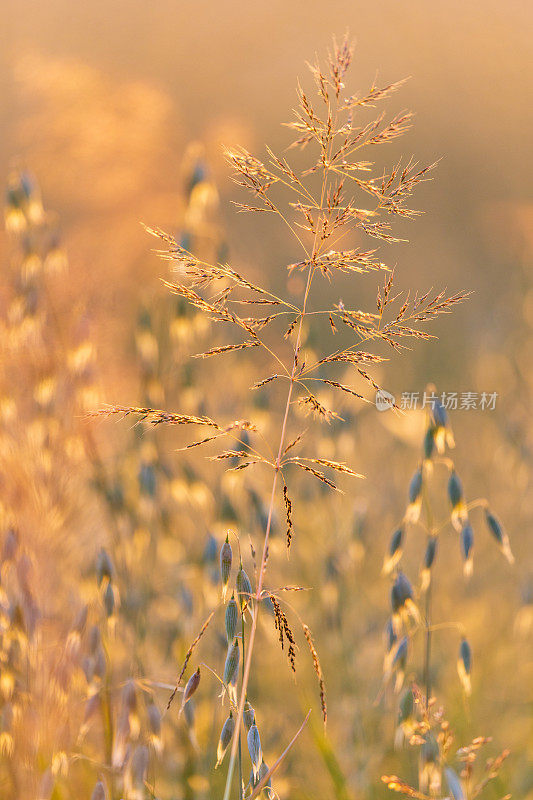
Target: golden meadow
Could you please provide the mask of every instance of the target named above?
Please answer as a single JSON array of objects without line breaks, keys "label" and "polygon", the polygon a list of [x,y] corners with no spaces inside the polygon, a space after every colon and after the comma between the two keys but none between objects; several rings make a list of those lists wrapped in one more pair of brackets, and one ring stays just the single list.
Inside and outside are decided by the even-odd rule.
[{"label": "golden meadow", "polygon": [[[529,539],[531,438],[529,414],[532,299],[527,203],[484,205],[483,247],[502,256],[461,273],[434,250],[424,200],[435,203],[448,154],[445,140],[416,156],[416,120],[404,105],[410,82],[361,78],[349,39],[340,38],[304,68],[271,150],[250,117],[216,116],[202,139],[180,133],[169,96],[145,82],[115,83],[88,65],[25,53],[13,66],[21,110],[5,180],[5,230],[2,235],[1,548],[0,781],[5,798],[380,798],[531,797],[533,580]],[[394,394],[393,408],[378,412],[375,397],[383,389]],[[439,206],[443,229],[453,220],[446,197]],[[416,409],[407,407],[412,392],[420,396]],[[443,399],[457,391],[457,409]],[[475,409],[460,400],[472,392]],[[494,408],[479,398],[495,394]]]}]

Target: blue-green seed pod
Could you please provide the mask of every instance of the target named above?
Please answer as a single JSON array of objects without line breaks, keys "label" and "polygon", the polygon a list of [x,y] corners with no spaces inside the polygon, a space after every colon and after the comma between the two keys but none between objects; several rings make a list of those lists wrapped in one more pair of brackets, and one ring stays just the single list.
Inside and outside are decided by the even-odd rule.
[{"label": "blue-green seed pod", "polygon": [[509,539],[500,522],[496,516],[486,507],[485,514],[486,522],[489,530],[495,539],[501,551],[510,563],[513,564],[515,559],[510,547]]},{"label": "blue-green seed pod", "polygon": [[383,568],[384,574],[389,574],[400,560],[404,549],[402,548],[404,531],[403,527],[399,527],[392,535],[390,542],[388,556],[385,557]]},{"label": "blue-green seed pod", "polygon": [[434,433],[434,429],[431,427],[427,429],[424,439],[423,446],[423,451],[424,459],[428,460],[432,457],[435,447]]},{"label": "blue-green seed pod", "polygon": [[424,567],[427,569],[431,569],[433,565],[437,550],[437,538],[434,536],[429,536],[424,557]]},{"label": "blue-green seed pod", "polygon": [[419,789],[425,794],[431,793],[431,796],[440,795],[440,749],[437,741],[431,732],[427,732],[424,736],[424,740],[420,750],[419,777]]},{"label": "blue-green seed pod", "polygon": [[234,639],[238,620],[239,612],[237,603],[233,595],[226,608],[225,617],[225,623],[226,637],[229,645]]},{"label": "blue-green seed pod", "polygon": [[247,740],[248,748],[252,765],[252,769],[254,776],[254,780],[257,780],[257,776],[262,762],[263,761],[262,750],[259,732],[256,724],[254,723],[250,728],[247,735]]},{"label": "blue-green seed pod", "polygon": [[464,691],[468,697],[471,693],[471,681],[472,659],[472,653],[471,648],[467,640],[463,637],[460,645],[457,663],[457,668],[460,680]]},{"label": "blue-green seed pod", "polygon": [[456,772],[452,768],[447,766],[444,770],[444,772],[449,791],[453,800],[465,800],[465,795],[459,778]]},{"label": "blue-green seed pod", "polygon": [[445,428],[448,423],[448,416],[447,412],[445,408],[439,400],[436,400],[433,405],[432,414],[433,419],[436,427],[440,427]]},{"label": "blue-green seed pod", "polygon": [[464,500],[462,484],[455,470],[452,470],[448,483],[448,495],[453,509],[456,509]]},{"label": "blue-green seed pod", "polygon": [[242,612],[244,611],[251,600],[253,591],[250,580],[249,579],[241,564],[236,579],[236,585],[240,607]]},{"label": "blue-green seed pod", "polygon": [[223,590],[223,594],[224,600],[226,594],[229,577],[231,572],[232,560],[232,549],[229,543],[229,536],[226,536],[226,539],[222,546],[220,553],[220,567]]},{"label": "blue-green seed pod", "polygon": [[474,535],[471,524],[467,521],[463,526],[460,537],[461,547],[461,552],[464,564],[464,573],[466,577],[470,577],[473,570],[473,557]]},{"label": "blue-green seed pod", "polygon": [[391,671],[395,673],[395,681],[394,690],[397,694],[401,689],[403,684],[409,649],[409,639],[405,636],[400,641],[395,650],[390,667]]},{"label": "blue-green seed pod", "polygon": [[423,566],[421,572],[421,590],[426,591],[430,585],[431,579],[431,571],[435,558],[437,550],[437,537],[429,535],[427,542],[426,549],[424,556]]},{"label": "blue-green seed pod", "polygon": [[238,671],[240,656],[239,644],[237,639],[235,638],[232,645],[229,647],[225,663],[223,679],[225,684],[228,686]]},{"label": "blue-green seed pod", "polygon": [[105,590],[104,595],[104,606],[106,614],[108,618],[112,616],[114,612],[115,608],[115,595],[111,583],[108,583]]},{"label": "blue-green seed pod", "polygon": [[235,722],[231,711],[229,716],[224,723],[217,748],[217,760],[215,768],[219,766],[223,759],[228,747],[231,742],[235,728]]},{"label": "blue-green seed pod", "polygon": [[414,711],[414,694],[412,688],[410,687],[405,690],[401,696],[399,703],[398,720],[398,724],[403,724],[412,719]]},{"label": "blue-green seed pod", "polygon": [[421,467],[415,473],[412,478],[409,487],[408,496],[409,494],[409,503],[416,503],[420,496],[422,488],[423,482],[423,477]]},{"label": "blue-green seed pod", "polygon": [[248,732],[251,727],[255,722],[255,712],[251,704],[247,700],[243,710],[243,722]]},{"label": "blue-green seed pod", "polygon": [[384,635],[385,641],[385,648],[387,653],[391,651],[393,647],[397,640],[397,636],[392,619],[393,618],[389,618],[385,627]]},{"label": "blue-green seed pod", "polygon": [[103,547],[98,554],[96,562],[96,573],[98,586],[101,586],[104,579],[111,580],[113,573],[113,566],[110,558],[106,550]]},{"label": "blue-green seed pod", "polygon": [[410,582],[403,572],[398,572],[391,590],[391,604],[393,612],[396,613],[402,609],[405,605],[407,600],[412,600],[413,596],[413,590]]},{"label": "blue-green seed pod", "polygon": [[404,669],[406,664],[408,652],[408,648],[409,642],[408,637],[403,637],[399,643],[394,656],[392,664],[394,668],[399,668]]}]

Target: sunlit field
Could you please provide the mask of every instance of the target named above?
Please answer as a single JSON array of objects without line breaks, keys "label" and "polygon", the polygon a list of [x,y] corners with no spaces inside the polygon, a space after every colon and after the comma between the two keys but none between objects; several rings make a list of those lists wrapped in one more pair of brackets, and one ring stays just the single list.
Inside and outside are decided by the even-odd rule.
[{"label": "sunlit field", "polygon": [[4,188],[0,304],[0,798],[7,800],[375,800],[402,796],[424,800],[533,800],[533,427],[533,206],[527,182],[531,114],[528,48],[533,14],[527,5],[393,3],[286,4],[88,3],[82,7],[55,0],[45,4],[6,3],[1,55],[0,164]]}]

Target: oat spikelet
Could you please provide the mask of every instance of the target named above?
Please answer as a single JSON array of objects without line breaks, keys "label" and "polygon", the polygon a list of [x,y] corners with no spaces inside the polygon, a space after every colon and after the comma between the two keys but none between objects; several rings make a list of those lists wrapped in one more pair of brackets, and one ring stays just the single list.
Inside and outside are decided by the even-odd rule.
[{"label": "oat spikelet", "polygon": [[287,550],[289,553],[291,544],[293,527],[292,514],[292,502],[288,495],[288,488],[286,484],[284,484],[283,491],[284,500],[285,504],[287,526],[286,537]]},{"label": "oat spikelet", "polygon": [[327,708],[325,683],[317,651],[313,641],[312,634],[308,626],[304,623],[302,623],[303,631],[311,653],[313,661],[313,665],[316,673],[319,685],[321,705],[324,727],[327,723]]},{"label": "oat spikelet", "polygon": [[296,657],[296,646],[294,636],[287,619],[281,608],[279,601],[274,595],[269,594],[274,610],[274,623],[279,635],[279,640],[283,651],[286,639],[288,643],[288,648],[287,655],[293,672],[296,672],[295,655]]}]

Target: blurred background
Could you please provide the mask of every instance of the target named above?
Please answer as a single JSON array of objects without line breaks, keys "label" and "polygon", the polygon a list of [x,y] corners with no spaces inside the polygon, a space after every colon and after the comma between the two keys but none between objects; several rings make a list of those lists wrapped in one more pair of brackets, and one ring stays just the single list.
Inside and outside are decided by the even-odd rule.
[{"label": "blurred background", "polygon": [[[158,798],[213,797],[223,777],[211,769],[222,717],[214,680],[198,697],[195,719],[164,718],[161,753],[156,720],[188,646],[215,601],[218,549],[228,525],[258,545],[267,493],[260,476],[240,484],[203,459],[183,459],[173,450],[188,437],[136,428],[129,422],[87,421],[83,414],[107,402],[258,417],[273,437],[277,426],[270,394],[250,405],[247,374],[234,373],[226,398],[213,397],[213,376],[187,359],[203,348],[209,332],[201,319],[167,296],[158,278],[170,274],[140,223],[163,228],[208,257],[222,257],[254,280],[285,290],[287,264],[297,260],[294,242],[265,216],[238,214],[230,201],[243,199],[229,177],[222,146],[242,145],[262,157],[265,143],[280,153],[286,146],[297,78],[306,78],[306,64],[348,30],[356,42],[355,61],[347,80],[349,93],[411,77],[387,105],[391,114],[407,108],[417,113],[412,131],[379,154],[385,167],[404,154],[425,163],[441,159],[431,181],[418,187],[415,206],[427,213],[398,227],[410,243],[382,246],[380,256],[397,269],[397,288],[471,290],[471,299],[434,324],[437,341],[423,342],[374,371],[377,379],[398,398],[434,383],[440,392],[497,392],[496,408],[451,413],[457,448],[452,453],[469,499],[486,496],[509,532],[517,563],[508,566],[479,523],[474,578],[465,586],[457,545],[448,536],[435,592],[439,621],[462,620],[474,650],[473,696],[465,702],[455,671],[456,640],[444,634],[435,643],[435,692],[447,708],[460,745],[476,735],[493,736],[492,754],[512,748],[500,781],[486,796],[533,797],[533,579],[532,526],[533,202],[528,174],[533,107],[530,48],[533,13],[530,2],[338,2],[327,5],[310,2],[99,2],[3,2],[0,36],[0,172],[3,184],[33,175],[23,228],[12,217],[0,235],[2,326],[2,580],[5,623],[1,789],[4,797],[90,797],[97,779],[124,750],[130,783],[109,789],[112,796],[145,797],[142,742],[150,743],[149,782]],[[285,581],[323,588],[293,601],[314,632],[326,676],[330,708],[329,739],[322,738],[318,721],[304,734],[275,785],[281,797],[386,797],[381,773],[416,774],[416,759],[393,750],[396,701],[387,695],[377,707],[390,582],[379,573],[391,533],[404,512],[408,481],[419,463],[425,423],[422,414],[393,415],[346,403],[347,426],[334,426],[317,437],[323,456],[344,459],[368,479],[345,485],[341,500],[302,485],[293,500],[299,519],[291,562],[284,561],[282,505],[279,509],[279,568]],[[284,666],[271,628],[263,630],[252,687],[269,761],[273,762],[315,697],[314,675],[302,649],[297,692],[288,669],[285,683],[274,679]],[[374,278],[331,286],[327,298],[357,307],[374,303]],[[200,658],[224,662],[222,622]],[[414,582],[424,545],[415,533],[407,563]],[[114,565],[99,581],[95,564],[102,546]],[[323,755],[323,768],[310,770],[310,753]],[[421,648],[413,657],[412,676],[420,678]],[[222,364],[214,378],[228,381]]]}]

